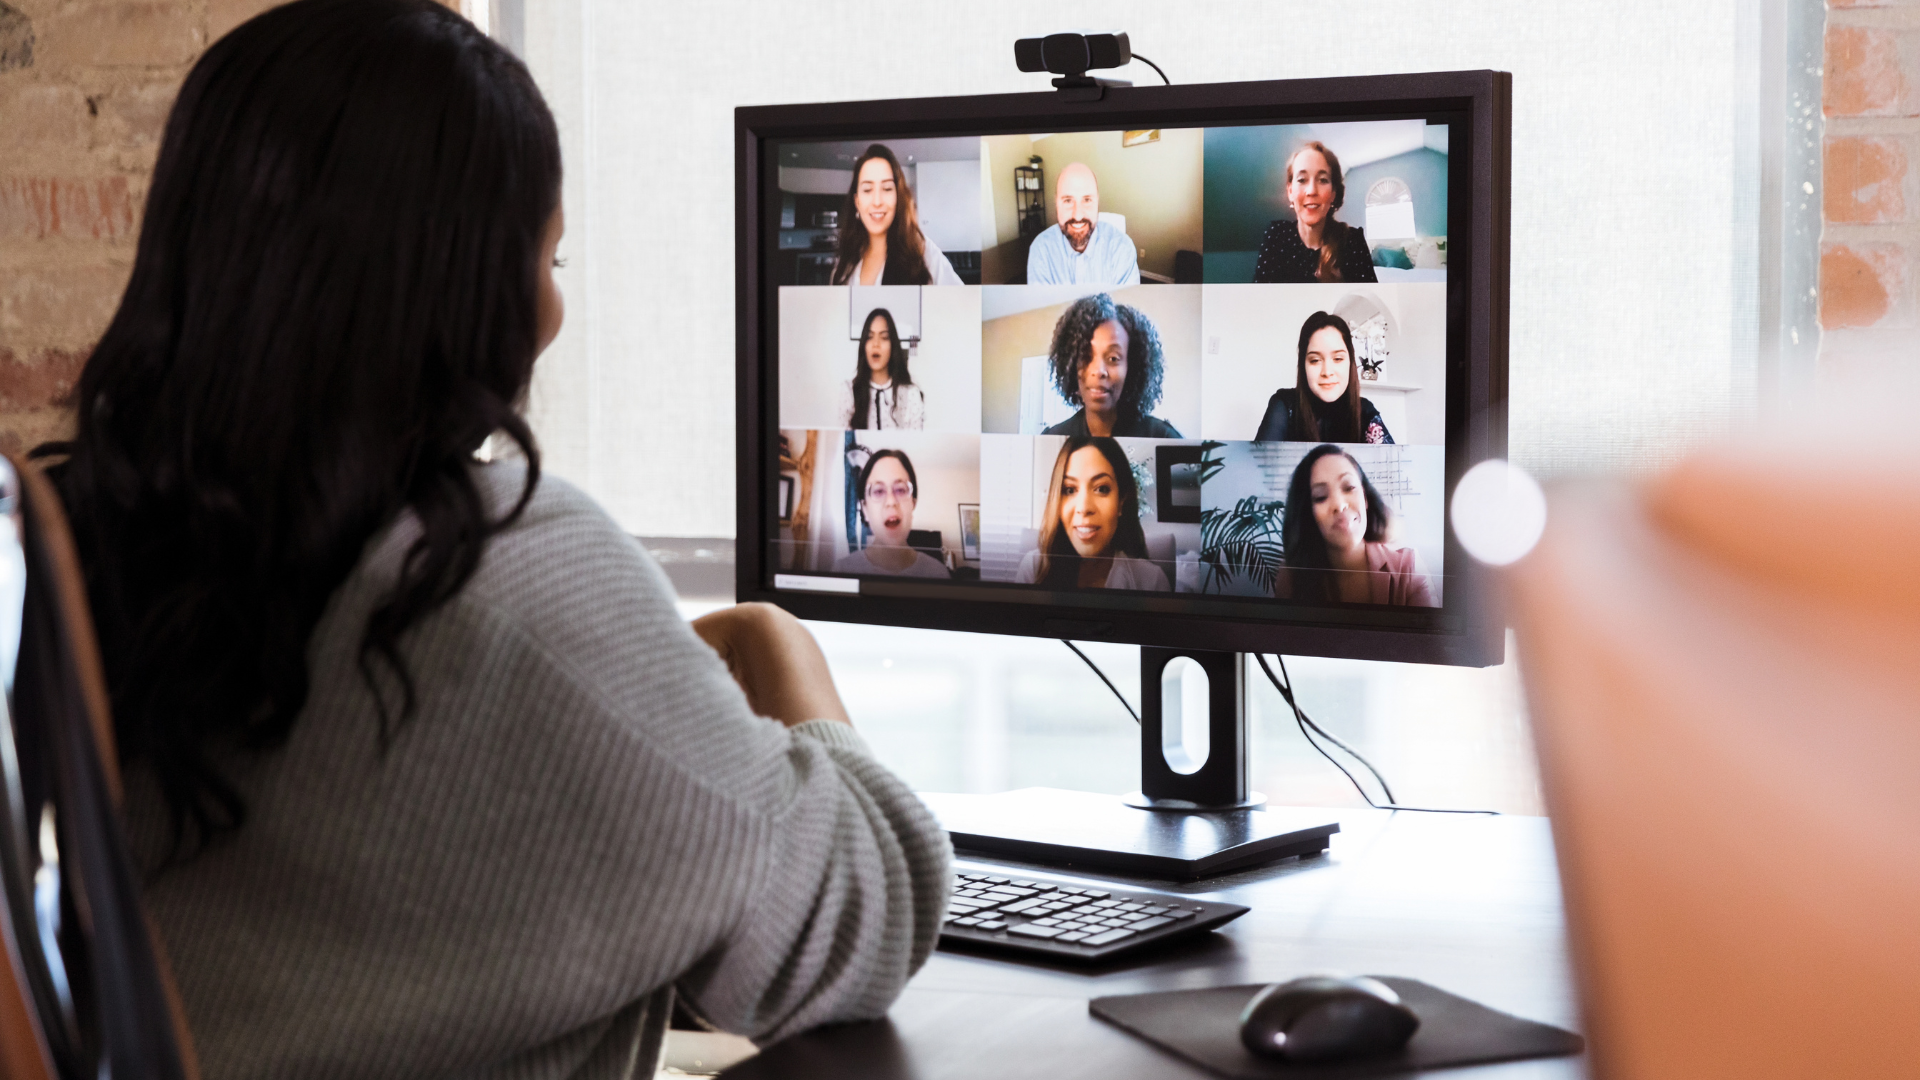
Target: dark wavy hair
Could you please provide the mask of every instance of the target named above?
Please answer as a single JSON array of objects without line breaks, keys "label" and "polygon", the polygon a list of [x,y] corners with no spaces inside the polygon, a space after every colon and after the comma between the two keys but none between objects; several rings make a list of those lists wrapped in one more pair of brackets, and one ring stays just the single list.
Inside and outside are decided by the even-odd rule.
[{"label": "dark wavy hair", "polygon": [[897,199],[895,212],[887,233],[887,256],[884,270],[877,284],[927,285],[932,283],[931,273],[926,263],[924,236],[918,224],[915,198],[896,157],[887,145],[876,143],[870,145],[855,162],[837,236],[835,267],[831,279],[834,284],[858,283],[859,266],[867,251],[869,236],[857,213],[855,200],[861,168],[872,159],[887,161],[894,181]]},{"label": "dark wavy hair", "polygon": [[[371,614],[359,646],[359,664],[390,734],[389,696],[397,686],[400,722],[415,712],[415,689],[399,644],[403,634],[470,580],[488,538],[521,515],[539,479],[539,452],[518,411],[536,357],[542,242],[560,196],[561,162],[555,122],[524,65],[465,20],[431,0],[300,0],[258,15],[212,46],[189,73],[167,121],[125,297],[78,380],[76,437],[36,449],[36,456],[65,455],[51,470],[71,518],[103,655],[122,758],[149,762],[173,816],[175,858],[245,823],[245,804],[215,764],[222,752],[282,744],[309,696],[308,642],[326,606],[377,532],[409,511],[419,526],[392,587]],[[518,502],[493,518],[473,477],[475,450],[496,430],[517,443],[528,465]]]},{"label": "dark wavy hair", "polygon": [[1079,390],[1079,371],[1091,358],[1092,336],[1096,328],[1107,321],[1117,321],[1128,335],[1127,374],[1118,408],[1120,420],[1136,420],[1147,415],[1158,404],[1162,391],[1164,362],[1162,346],[1153,322],[1136,308],[1114,302],[1109,294],[1102,293],[1080,299],[1069,306],[1056,323],[1049,353],[1056,387],[1063,398],[1073,405],[1082,405]]},{"label": "dark wavy hair", "polygon": [[1293,161],[1302,153],[1311,150],[1320,154],[1327,163],[1334,192],[1334,198],[1322,231],[1322,240],[1315,275],[1320,282],[1339,282],[1344,280],[1338,266],[1344,244],[1354,242],[1351,237],[1352,227],[1332,216],[1344,206],[1345,186],[1343,171],[1337,155],[1321,141],[1309,141],[1298,147],[1289,154],[1285,164],[1288,188],[1292,185]]},{"label": "dark wavy hair", "polygon": [[1039,558],[1036,570],[1036,583],[1062,588],[1077,588],[1081,559],[1060,523],[1060,503],[1069,459],[1080,449],[1092,446],[1105,458],[1114,476],[1121,498],[1121,512],[1109,553],[1118,552],[1145,560],[1147,551],[1143,528],[1140,522],[1138,489],[1129,459],[1116,439],[1105,436],[1075,435],[1067,438],[1057,455],[1039,536]]},{"label": "dark wavy hair", "polygon": [[1390,511],[1357,459],[1341,447],[1331,444],[1320,444],[1308,452],[1295,469],[1289,485],[1282,526],[1284,558],[1291,598],[1329,602],[1337,600],[1338,591],[1329,553],[1313,511],[1311,491],[1311,475],[1315,464],[1322,458],[1336,454],[1346,458],[1360,477],[1368,516],[1363,539],[1371,543],[1384,540],[1390,524]]},{"label": "dark wavy hair", "polygon": [[908,351],[901,341],[894,318],[887,308],[874,308],[862,324],[862,331],[856,354],[856,369],[852,384],[853,412],[849,427],[856,430],[868,428],[871,391],[870,371],[865,358],[865,346],[872,332],[872,321],[877,317],[883,318],[892,344],[888,367],[888,375],[891,385],[897,387],[912,384],[909,368]]},{"label": "dark wavy hair", "polygon": [[[1317,310],[1304,321],[1298,338],[1296,377],[1296,400],[1293,420],[1287,438],[1291,441],[1310,441],[1365,442],[1362,424],[1362,401],[1358,366],[1349,325],[1344,317]],[[1331,403],[1321,401],[1309,386],[1305,365],[1310,341],[1314,334],[1328,327],[1338,329],[1347,350],[1349,371],[1346,390],[1341,398]]]}]

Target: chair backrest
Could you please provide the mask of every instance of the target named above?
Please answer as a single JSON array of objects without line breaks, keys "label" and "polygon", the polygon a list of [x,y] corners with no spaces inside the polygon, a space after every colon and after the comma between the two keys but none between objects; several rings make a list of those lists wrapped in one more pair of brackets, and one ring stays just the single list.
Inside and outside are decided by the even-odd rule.
[{"label": "chair backrest", "polygon": [[81,576],[56,493],[31,466],[0,459],[0,716],[0,939],[4,939],[6,970],[0,980],[0,1067],[22,1080],[189,1080],[197,1075],[182,1013],[140,899],[140,886],[119,817],[120,782],[108,704]]},{"label": "chair backrest", "polygon": [[1125,234],[1127,230],[1127,221],[1125,215],[1113,212],[1101,211],[1098,215],[1098,224],[1112,227],[1115,231]]},{"label": "chair backrest", "polygon": [[1642,490],[1595,484],[1556,491],[1544,539],[1507,579],[1560,865],[1596,1077],[1770,1080],[1816,1076],[1871,1080],[1920,1077],[1920,716],[1920,512],[1920,468],[1912,451],[1853,454],[1839,470],[1825,456],[1723,451],[1695,458]]}]

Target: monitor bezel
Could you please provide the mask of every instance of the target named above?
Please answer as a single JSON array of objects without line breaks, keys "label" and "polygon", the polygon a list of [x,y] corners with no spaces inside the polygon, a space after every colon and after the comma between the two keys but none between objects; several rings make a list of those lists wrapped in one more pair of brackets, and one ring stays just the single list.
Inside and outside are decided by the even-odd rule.
[{"label": "monitor bezel", "polygon": [[[777,475],[778,402],[777,365],[758,313],[779,288],[763,279],[765,245],[771,241],[763,176],[766,146],[780,139],[927,136],[965,126],[967,133],[1199,126],[1403,114],[1464,113],[1466,153],[1450,146],[1449,276],[1465,273],[1465,289],[1449,292],[1447,491],[1473,463],[1506,456],[1511,75],[1484,70],[1295,80],[1109,88],[1096,100],[1077,100],[1059,92],[742,107],[736,110],[736,304],[737,600],[770,602],[806,619],[1178,647],[1481,666],[1504,659],[1504,621],[1488,598],[1486,574],[1445,531],[1449,601],[1439,612],[1343,611],[1335,622],[1296,617],[1280,620],[1175,610],[1207,604],[1184,593],[1165,598],[1115,594],[1101,602],[1062,607],[943,596],[854,595],[773,589],[766,537],[777,535],[778,512],[769,475]],[[1455,207],[1466,210],[1464,231],[1452,220]]]}]

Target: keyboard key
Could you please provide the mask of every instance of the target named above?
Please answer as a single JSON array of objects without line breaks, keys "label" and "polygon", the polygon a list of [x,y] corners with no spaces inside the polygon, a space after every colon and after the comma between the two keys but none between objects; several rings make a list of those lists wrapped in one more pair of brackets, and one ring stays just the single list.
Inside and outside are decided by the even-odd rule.
[{"label": "keyboard key", "polygon": [[1140,913],[1153,916],[1158,916],[1165,915],[1169,910],[1168,908],[1156,906],[1149,906]]},{"label": "keyboard key", "polygon": [[977,927],[983,920],[976,917],[966,917],[954,921],[956,925],[971,927]]},{"label": "keyboard key", "polygon": [[980,880],[993,884],[1005,884],[1011,880],[1004,877],[987,876],[983,876]]},{"label": "keyboard key", "polygon": [[1110,894],[1104,891],[1090,889],[1082,890],[1082,895],[1090,899],[1104,899],[1108,898]]},{"label": "keyboard key", "polygon": [[1062,886],[1057,891],[1062,893],[1071,894],[1081,894],[1084,890],[1078,888]]},{"label": "keyboard key", "polygon": [[1006,929],[1008,925],[1006,922],[996,919],[981,921],[976,928],[988,932],[994,932]]},{"label": "keyboard key", "polygon": [[1043,906],[1045,906],[1034,900],[1028,900],[1006,906],[1001,909],[1003,913],[1012,914],[1027,914]]},{"label": "keyboard key", "polygon": [[1043,918],[1035,920],[1027,925],[1036,926],[1057,926],[1061,925],[1058,921],[1052,918]]},{"label": "keyboard key", "polygon": [[1087,933],[1078,931],[1070,931],[1061,934],[1052,940],[1063,942],[1076,942],[1084,939],[1089,936]]},{"label": "keyboard key", "polygon": [[1095,946],[1100,946],[1123,940],[1136,934],[1135,930],[1128,928],[1119,928],[1106,931],[1084,939],[1084,944]]},{"label": "keyboard key", "polygon": [[1171,924],[1174,920],[1160,916],[1155,916],[1132,924],[1131,929],[1142,932]]},{"label": "keyboard key", "polygon": [[1046,939],[1054,938],[1064,932],[1060,927],[1045,927],[1032,924],[1010,927],[1009,934]]},{"label": "keyboard key", "polygon": [[1126,903],[1119,905],[1119,910],[1129,912],[1137,913],[1144,910],[1147,905],[1135,903]]},{"label": "keyboard key", "polygon": [[1023,888],[1015,886],[1003,886],[997,891],[1007,892],[1020,897],[1027,897],[1034,896],[1040,892],[1040,890],[1029,888]]},{"label": "keyboard key", "polygon": [[1170,920],[1178,921],[1188,919],[1195,917],[1196,912],[1191,910],[1182,910],[1176,909],[1169,912],[1167,916]]}]

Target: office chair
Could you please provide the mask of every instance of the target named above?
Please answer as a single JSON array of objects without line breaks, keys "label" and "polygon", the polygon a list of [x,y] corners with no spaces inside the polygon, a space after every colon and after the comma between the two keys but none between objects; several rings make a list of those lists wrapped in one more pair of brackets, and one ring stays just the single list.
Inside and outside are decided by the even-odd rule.
[{"label": "office chair", "polygon": [[1592,484],[1556,490],[1543,542],[1507,576],[1597,1078],[1774,1080],[1826,1076],[1866,1080],[1920,1075],[1920,700],[1920,468],[1911,449],[1876,452],[1851,442],[1843,452],[1721,451],[1698,457],[1644,488]]},{"label": "office chair", "polygon": [[0,929],[6,969],[0,980],[0,1073],[23,1080],[198,1080],[190,1039],[157,943],[141,904],[139,881],[119,818],[120,781],[107,699],[79,567],[56,493],[31,466],[0,458],[0,684],[0,889]]}]

